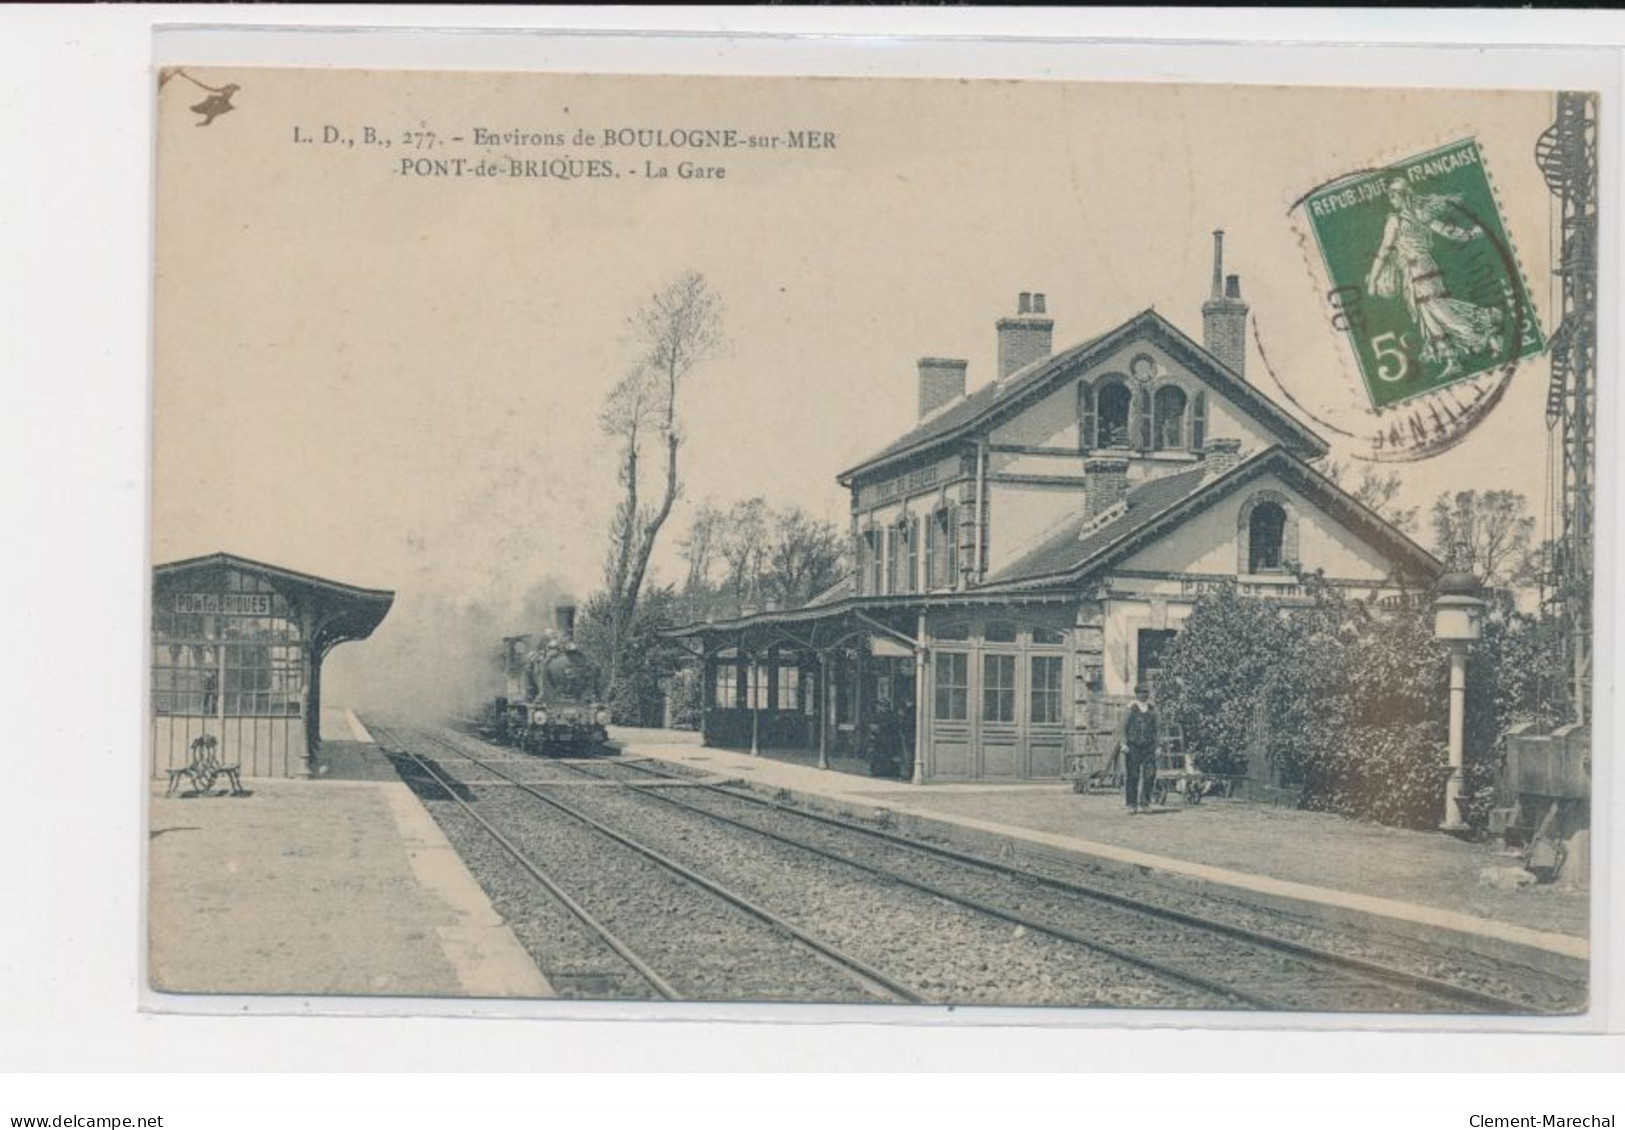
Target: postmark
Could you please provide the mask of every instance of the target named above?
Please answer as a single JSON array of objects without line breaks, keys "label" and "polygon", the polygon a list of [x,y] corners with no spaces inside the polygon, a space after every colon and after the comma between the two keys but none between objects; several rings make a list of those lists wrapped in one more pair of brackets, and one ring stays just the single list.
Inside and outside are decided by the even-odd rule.
[{"label": "postmark", "polygon": [[1289,210],[1300,231],[1330,329],[1345,340],[1360,411],[1336,424],[1316,415],[1317,422],[1348,438],[1360,440],[1373,461],[1399,461],[1430,457],[1457,445],[1501,399],[1519,362],[1545,350],[1546,342],[1479,143],[1474,137],[1462,137],[1403,157],[1337,175],[1295,198]]}]

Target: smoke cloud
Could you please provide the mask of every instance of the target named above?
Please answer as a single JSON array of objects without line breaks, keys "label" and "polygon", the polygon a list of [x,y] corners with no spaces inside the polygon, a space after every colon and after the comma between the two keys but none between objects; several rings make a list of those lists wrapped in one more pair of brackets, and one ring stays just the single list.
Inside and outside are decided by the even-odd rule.
[{"label": "smoke cloud", "polygon": [[388,616],[370,639],[339,646],[328,658],[323,669],[323,704],[407,720],[433,722],[473,715],[503,691],[502,637],[543,632],[553,625],[555,605],[569,594],[555,578],[547,577],[519,593],[480,598],[431,589],[401,590]]}]

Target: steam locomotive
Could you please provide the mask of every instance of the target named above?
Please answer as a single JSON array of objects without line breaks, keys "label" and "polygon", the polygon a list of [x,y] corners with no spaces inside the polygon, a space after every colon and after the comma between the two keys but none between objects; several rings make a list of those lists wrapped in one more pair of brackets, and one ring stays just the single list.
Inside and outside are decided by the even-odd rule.
[{"label": "steam locomotive", "polygon": [[556,756],[593,754],[608,749],[609,706],[601,700],[600,669],[580,651],[574,641],[575,606],[562,604],[555,608],[557,631],[504,638],[505,695],[494,702],[493,716],[498,738],[534,754]]}]

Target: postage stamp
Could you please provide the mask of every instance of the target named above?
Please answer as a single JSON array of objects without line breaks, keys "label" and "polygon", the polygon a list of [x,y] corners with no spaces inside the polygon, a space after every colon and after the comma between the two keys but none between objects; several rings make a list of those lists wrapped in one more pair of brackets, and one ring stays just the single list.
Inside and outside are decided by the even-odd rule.
[{"label": "postage stamp", "polygon": [[1512,364],[1544,350],[1545,342],[1475,138],[1466,138],[1384,167],[1343,176],[1309,193],[1301,203],[1328,276],[1334,325],[1346,335],[1372,406],[1378,410]]}]

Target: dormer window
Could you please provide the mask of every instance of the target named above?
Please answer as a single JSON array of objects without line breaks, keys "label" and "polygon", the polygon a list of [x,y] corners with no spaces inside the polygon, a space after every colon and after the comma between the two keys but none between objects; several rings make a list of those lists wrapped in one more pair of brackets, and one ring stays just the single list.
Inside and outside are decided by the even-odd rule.
[{"label": "dormer window", "polygon": [[1122,448],[1130,445],[1131,393],[1126,383],[1118,378],[1104,380],[1096,390],[1097,412],[1097,442],[1090,446],[1106,448]]},{"label": "dormer window", "polygon": [[1176,385],[1169,384],[1159,388],[1154,395],[1154,447],[1160,451],[1184,450],[1186,446],[1186,435],[1187,397],[1183,389]]}]

